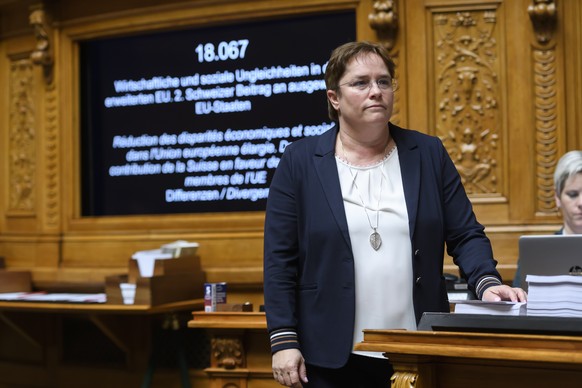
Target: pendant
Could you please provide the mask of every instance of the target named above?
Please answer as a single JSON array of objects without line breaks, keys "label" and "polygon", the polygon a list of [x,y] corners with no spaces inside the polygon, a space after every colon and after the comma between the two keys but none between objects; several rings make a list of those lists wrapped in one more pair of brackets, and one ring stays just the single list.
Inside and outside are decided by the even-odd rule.
[{"label": "pendant", "polygon": [[382,243],[382,241],[381,237],[379,233],[377,233],[376,228],[374,228],[374,232],[370,235],[370,243],[373,249],[377,251],[380,247]]}]

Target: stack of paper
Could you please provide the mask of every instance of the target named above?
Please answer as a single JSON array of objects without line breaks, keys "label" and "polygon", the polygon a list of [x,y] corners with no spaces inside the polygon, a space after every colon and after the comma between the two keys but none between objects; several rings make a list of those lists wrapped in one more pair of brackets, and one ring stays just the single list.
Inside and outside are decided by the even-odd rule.
[{"label": "stack of paper", "polygon": [[56,302],[79,303],[106,303],[106,294],[104,293],[87,294],[75,293],[58,293],[36,292],[16,292],[14,293],[0,293],[0,300],[4,301],[37,302]]},{"label": "stack of paper", "polygon": [[526,315],[526,306],[525,302],[513,302],[509,301],[489,302],[478,300],[468,300],[464,301],[460,300],[455,302],[455,308],[453,312],[463,314],[476,314],[499,315],[507,315],[511,316]]},{"label": "stack of paper", "polygon": [[543,276],[537,275],[527,275],[526,280],[528,283],[528,292],[527,315],[532,316],[580,317],[582,317],[582,276],[574,275]]}]

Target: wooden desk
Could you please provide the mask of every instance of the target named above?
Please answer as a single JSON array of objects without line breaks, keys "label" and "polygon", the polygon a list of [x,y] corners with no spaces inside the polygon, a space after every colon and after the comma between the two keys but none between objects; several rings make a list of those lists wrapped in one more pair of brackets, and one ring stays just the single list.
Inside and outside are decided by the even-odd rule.
[{"label": "wooden desk", "polygon": [[[86,387],[108,385],[104,381],[111,377],[110,386],[137,386],[144,381],[152,353],[152,323],[171,318],[175,320],[177,313],[203,309],[203,298],[153,306],[145,305],[93,304],[77,303],[29,302],[0,301],[0,385],[21,384],[28,386],[72,386],[69,382]],[[103,365],[99,365],[103,358],[107,362]],[[92,367],[101,367],[92,371],[88,371]],[[92,381],[92,372],[97,380]],[[90,381],[80,381],[81,377]]]},{"label": "wooden desk", "polygon": [[127,315],[139,314],[140,315],[151,315],[169,312],[188,310],[199,310],[204,308],[204,300],[201,298],[185,301],[175,302],[152,306],[148,305],[133,305],[100,303],[65,303],[43,302],[0,301],[0,312],[7,311],[26,311],[42,313],[47,313],[51,312],[58,313],[87,314],[104,314]]},{"label": "wooden desk", "polygon": [[274,380],[272,371],[270,345],[267,330],[265,314],[261,312],[194,312],[192,320],[188,322],[188,327],[208,330],[211,336],[211,354],[210,367],[205,370],[210,379],[212,388],[232,387],[245,388],[263,387],[268,388],[275,388],[281,386]]},{"label": "wooden desk", "polygon": [[356,345],[357,350],[382,352],[392,361],[395,371],[392,377],[392,387],[397,388],[409,387],[422,388],[434,387],[455,388],[467,387],[476,388],[517,388],[521,387],[534,388],[538,387],[551,388],[556,387],[565,388],[582,386],[582,337],[572,336],[560,336],[472,333],[389,330],[364,330],[364,341]]}]

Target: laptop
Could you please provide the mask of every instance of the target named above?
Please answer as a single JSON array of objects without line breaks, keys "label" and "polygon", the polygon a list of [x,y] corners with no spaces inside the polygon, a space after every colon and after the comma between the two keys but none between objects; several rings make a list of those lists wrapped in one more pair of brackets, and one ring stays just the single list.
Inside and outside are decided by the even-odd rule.
[{"label": "laptop", "polygon": [[538,275],[565,275],[571,272],[582,271],[582,235],[524,235],[519,238],[519,283],[520,287],[527,291],[527,282],[525,281],[527,274]]}]

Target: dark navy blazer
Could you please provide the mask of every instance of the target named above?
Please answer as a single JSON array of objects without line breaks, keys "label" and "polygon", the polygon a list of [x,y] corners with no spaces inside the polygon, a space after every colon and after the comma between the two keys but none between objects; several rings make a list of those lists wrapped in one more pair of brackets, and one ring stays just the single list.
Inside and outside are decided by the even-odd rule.
[{"label": "dark navy blazer", "polygon": [[[298,333],[299,346],[290,343],[288,347],[299,347],[308,363],[331,368],[341,367],[345,364],[352,350],[355,310],[354,260],[334,152],[338,127],[334,126],[322,135],[298,140],[287,147],[274,174],[267,203],[264,243],[264,286],[265,306],[269,332],[287,327]],[[467,279],[469,287],[473,290],[479,278],[489,275],[499,277],[489,241],[482,225],[478,223],[454,165],[442,143],[438,138],[389,124],[390,132],[397,145],[409,222],[412,251],[413,277],[409,279],[413,292],[414,309],[417,321],[426,311],[449,312],[445,281],[442,274],[445,243],[447,250]],[[284,343],[273,351],[286,348]]]}]

